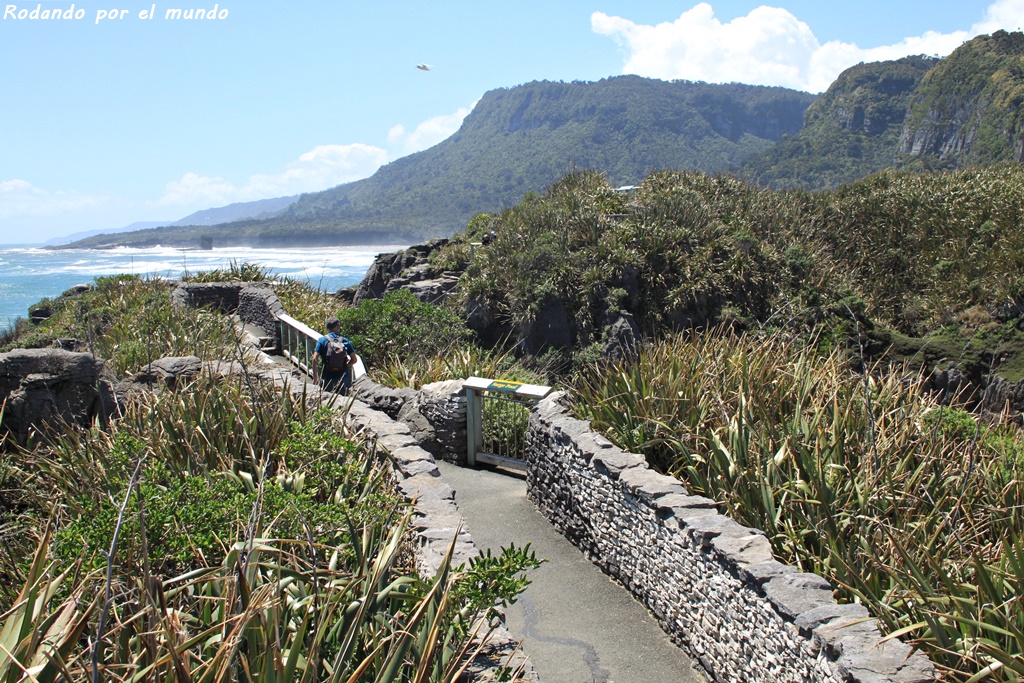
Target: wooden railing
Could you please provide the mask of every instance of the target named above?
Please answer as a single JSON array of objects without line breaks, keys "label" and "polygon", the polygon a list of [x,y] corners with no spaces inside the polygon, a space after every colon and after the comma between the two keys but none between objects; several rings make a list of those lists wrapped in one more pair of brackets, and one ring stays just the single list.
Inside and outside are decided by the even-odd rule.
[{"label": "wooden railing", "polygon": [[305,324],[284,313],[277,313],[278,328],[282,354],[301,370],[311,376],[315,376],[312,370],[311,361],[316,344],[321,335]]}]

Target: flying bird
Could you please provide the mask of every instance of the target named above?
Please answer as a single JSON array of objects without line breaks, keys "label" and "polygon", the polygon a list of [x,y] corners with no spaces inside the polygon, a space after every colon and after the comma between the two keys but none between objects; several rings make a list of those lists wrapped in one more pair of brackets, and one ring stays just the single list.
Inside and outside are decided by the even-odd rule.
[{"label": "flying bird", "polygon": [[427,71],[431,70],[430,69],[430,65],[428,64],[418,64],[416,68],[420,70]]}]

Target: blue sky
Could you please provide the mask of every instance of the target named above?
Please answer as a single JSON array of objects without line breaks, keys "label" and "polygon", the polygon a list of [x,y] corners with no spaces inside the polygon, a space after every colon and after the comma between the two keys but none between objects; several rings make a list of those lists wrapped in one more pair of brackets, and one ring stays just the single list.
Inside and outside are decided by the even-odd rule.
[{"label": "blue sky", "polygon": [[[0,2],[0,58],[4,67],[0,124],[0,243],[36,242],[83,230],[114,228],[139,220],[175,220],[201,208],[322,189],[369,175],[382,164],[431,145],[450,135],[484,92],[536,80],[594,80],[626,72],[664,78],[783,85],[819,93],[843,69],[856,63],[922,53],[944,55],[975,34],[1024,27],[1024,0],[862,0],[856,3],[786,0],[773,3],[715,0],[710,2],[537,0],[506,3],[456,1],[356,3],[345,0],[233,0],[204,4],[190,0],[158,0],[154,19],[138,18],[153,0],[34,0],[30,2]],[[213,10],[224,18],[188,21],[165,18],[168,8]],[[19,13],[68,11],[73,5],[83,19],[17,19]]]}]

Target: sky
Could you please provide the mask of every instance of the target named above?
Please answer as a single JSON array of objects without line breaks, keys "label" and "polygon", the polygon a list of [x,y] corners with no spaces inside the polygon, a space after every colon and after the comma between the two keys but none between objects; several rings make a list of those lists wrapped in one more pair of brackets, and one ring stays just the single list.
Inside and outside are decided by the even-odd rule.
[{"label": "sky", "polygon": [[[627,72],[656,78],[777,85],[818,93],[848,66],[913,54],[945,55],[976,34],[1024,28],[1024,0],[860,0],[854,4],[813,0],[674,2],[666,0],[522,0],[515,3],[459,0],[356,2],[348,0],[229,0],[204,4],[197,0],[36,0],[1,3],[0,158],[0,244],[35,243],[80,231],[117,228],[136,221],[172,221],[204,208],[325,189],[371,175],[380,166],[451,136],[484,92],[537,80],[593,81]],[[184,19],[190,9],[213,18]],[[182,19],[167,14],[181,8]]]}]

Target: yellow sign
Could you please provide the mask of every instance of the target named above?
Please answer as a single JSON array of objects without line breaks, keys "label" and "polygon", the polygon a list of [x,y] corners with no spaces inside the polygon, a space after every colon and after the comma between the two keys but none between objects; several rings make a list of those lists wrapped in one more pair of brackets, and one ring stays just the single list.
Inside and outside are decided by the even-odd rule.
[{"label": "yellow sign", "polygon": [[494,380],[487,388],[491,390],[507,391],[514,392],[524,384],[520,382],[501,380]]}]

